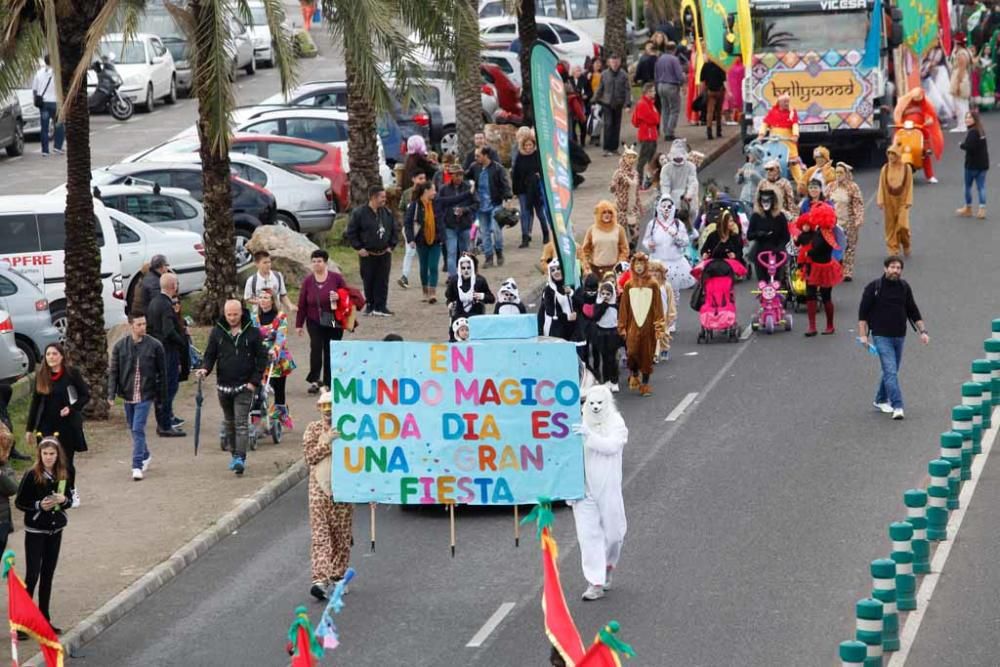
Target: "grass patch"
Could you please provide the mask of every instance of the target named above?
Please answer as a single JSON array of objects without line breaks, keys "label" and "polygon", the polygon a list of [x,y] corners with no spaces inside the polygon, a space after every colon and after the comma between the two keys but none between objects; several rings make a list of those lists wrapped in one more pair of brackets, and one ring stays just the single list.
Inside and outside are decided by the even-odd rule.
[{"label": "grass patch", "polygon": [[344,237],[349,218],[347,214],[340,214],[335,219],[333,225],[329,231],[317,234],[313,238],[314,242],[329,253],[331,259],[341,270],[343,276],[349,283],[356,284],[360,283],[359,265],[356,251],[347,244]]}]

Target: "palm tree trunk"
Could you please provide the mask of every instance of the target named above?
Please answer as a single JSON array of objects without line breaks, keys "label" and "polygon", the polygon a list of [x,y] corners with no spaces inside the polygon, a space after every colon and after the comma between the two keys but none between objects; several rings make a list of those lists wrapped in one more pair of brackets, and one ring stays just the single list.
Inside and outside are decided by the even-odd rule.
[{"label": "palm tree trunk", "polygon": [[522,87],[521,98],[525,124],[530,126],[534,124],[533,114],[530,57],[531,50],[537,38],[536,13],[536,0],[521,0],[517,13],[518,36],[520,43],[520,63],[522,78]]},{"label": "palm tree trunk", "polygon": [[607,10],[605,22],[604,45],[606,55],[618,55],[622,60],[622,68],[627,67],[626,0],[607,0]]},{"label": "palm tree trunk", "polygon": [[[67,182],[65,221],[65,267],[66,279],[67,351],[75,366],[79,368],[95,396],[105,397],[107,385],[107,340],[105,326],[100,251],[97,240],[91,180],[90,128],[86,87],[81,85],[75,98],[67,102],[65,111]],[[87,31],[102,3],[92,2],[90,10],[94,15],[88,16],[86,10],[60,19],[59,54],[62,65],[62,88],[64,93],[68,90],[73,73],[81,60]],[[86,414],[92,418],[107,419],[108,406],[105,400],[93,400],[86,406]]]},{"label": "palm tree trunk", "polygon": [[373,104],[353,82],[356,76],[353,58],[349,50],[345,50],[345,68],[347,85],[349,176],[351,195],[350,200],[352,206],[364,206],[368,200],[368,190],[371,185],[382,184],[379,172],[376,126],[376,118]]},{"label": "palm tree trunk", "polygon": [[[456,104],[458,147],[457,156],[464,156],[474,148],[474,135],[483,129],[483,114],[479,65],[481,58],[481,44],[479,35],[477,31],[470,35],[461,34],[457,35],[459,56],[456,60]],[[478,8],[478,0],[466,0],[465,8],[471,13],[469,20],[471,26],[478,26],[477,12]]]}]

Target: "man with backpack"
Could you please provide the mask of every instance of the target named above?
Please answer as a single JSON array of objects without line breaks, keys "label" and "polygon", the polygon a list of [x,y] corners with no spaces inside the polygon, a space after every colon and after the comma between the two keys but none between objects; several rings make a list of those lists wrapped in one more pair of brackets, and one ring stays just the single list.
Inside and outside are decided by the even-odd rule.
[{"label": "man with backpack", "polygon": [[875,408],[886,414],[891,413],[894,420],[904,419],[903,400],[898,377],[906,331],[907,322],[912,323],[923,344],[929,344],[929,335],[908,283],[901,278],[905,261],[901,257],[893,255],[884,260],[884,276],[866,285],[860,305],[858,330],[860,343],[865,346],[873,345],[877,351],[880,359],[882,374],[874,403]]}]

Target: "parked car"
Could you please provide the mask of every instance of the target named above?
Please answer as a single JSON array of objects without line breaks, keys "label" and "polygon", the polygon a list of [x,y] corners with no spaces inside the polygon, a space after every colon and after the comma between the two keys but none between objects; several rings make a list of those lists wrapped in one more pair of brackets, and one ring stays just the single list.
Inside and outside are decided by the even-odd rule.
[{"label": "parked car", "polygon": [[[15,92],[19,102],[22,115],[23,126],[22,130],[25,138],[40,138],[41,129],[40,110],[34,106],[34,100],[32,88],[28,87],[26,88],[18,88]],[[50,133],[52,130],[52,126],[50,126]]]},{"label": "parked car", "polygon": [[[603,40],[605,30],[606,0],[574,0],[570,2],[559,0],[536,0],[536,20],[547,17],[563,19],[571,23],[597,41]],[[480,0],[479,7],[479,19],[502,17],[509,17],[508,0]],[[626,32],[628,41],[632,42],[636,38],[634,21],[626,17]]]},{"label": "parked car", "polygon": [[226,46],[233,60],[231,79],[235,81],[238,70],[243,70],[248,76],[256,73],[256,61],[254,47],[251,34],[242,21],[234,16],[230,16],[230,28],[231,40]]},{"label": "parked car", "polygon": [[[601,46],[592,39],[585,31],[568,21],[557,18],[538,16],[536,22],[538,38],[548,44],[563,59],[567,60],[570,64],[583,66],[587,58],[592,58],[601,54]],[[492,18],[480,19],[479,24],[482,41],[489,49],[507,49],[517,36],[516,18],[509,16],[503,16]]]},{"label": "parked car", "polygon": [[[0,251],[0,261],[21,272],[42,288],[48,301],[53,323],[64,336],[66,328],[65,271],[65,216],[66,200],[64,195],[22,195],[0,196],[0,239],[4,239]],[[118,243],[106,207],[98,200],[94,200],[95,230],[100,256],[100,273],[103,293],[94,296],[103,300],[105,325],[110,328],[125,321],[119,299],[123,297]]]},{"label": "parked car", "polygon": [[16,270],[8,268],[6,264],[0,264],[0,309],[9,313],[15,324],[14,333],[16,347],[25,353],[28,363],[28,372],[33,372],[37,363],[42,360],[45,348],[51,343],[59,342],[63,336],[53,323],[48,301],[42,289],[27,276]]},{"label": "parked car", "polygon": [[196,233],[172,229],[159,229],[120,211],[109,210],[121,252],[122,279],[127,288],[124,294],[133,294],[136,282],[142,279],[141,268],[156,254],[163,254],[169,259],[171,271],[178,275],[179,293],[185,294],[197,291],[203,288],[206,276],[204,255],[205,251],[202,237]]},{"label": "parked car", "polygon": [[518,54],[508,50],[487,50],[482,51],[482,62],[495,65],[517,86],[522,87],[522,81],[519,57]]},{"label": "parked car", "polygon": [[201,203],[186,190],[152,184],[134,183],[130,185],[105,185],[94,188],[94,194],[108,207],[125,213],[145,223],[161,229],[173,229],[191,232],[201,237],[204,233],[204,211]]},{"label": "parked car", "polygon": [[10,382],[18,379],[28,372],[28,360],[24,351],[17,347],[12,319],[6,311],[0,309],[0,382]]},{"label": "parked car", "polygon": [[[120,33],[112,33],[103,38],[99,48],[103,55],[114,54],[114,66],[124,81],[120,92],[135,104],[142,106],[147,112],[153,111],[156,100],[161,99],[168,104],[176,103],[178,93],[177,77],[173,57],[159,37],[144,33],[136,34],[127,42],[123,42],[124,35]],[[96,75],[91,69],[88,73],[88,89],[92,85],[96,88]]]},{"label": "parked car", "polygon": [[24,148],[23,117],[17,94],[11,94],[4,100],[0,101],[0,148],[5,148],[8,156],[15,157],[23,154]]},{"label": "parked car", "polygon": [[158,36],[173,58],[176,72],[178,91],[185,94],[191,90],[193,79],[193,71],[190,56],[190,48],[187,37],[169,13],[164,10],[151,7],[140,15],[138,28],[140,32]]},{"label": "parked car", "polygon": [[[255,59],[259,65],[271,68],[274,64],[274,58],[273,39],[268,22],[264,2],[252,1],[249,5],[251,21],[247,28],[253,47]],[[282,29],[289,33],[293,30],[287,20],[282,23]]]}]

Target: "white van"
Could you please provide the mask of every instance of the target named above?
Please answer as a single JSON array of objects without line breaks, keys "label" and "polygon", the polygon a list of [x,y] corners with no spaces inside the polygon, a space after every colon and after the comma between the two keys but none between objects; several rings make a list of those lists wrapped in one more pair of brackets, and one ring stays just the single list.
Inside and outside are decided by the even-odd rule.
[{"label": "white van", "polygon": [[[66,329],[66,310],[64,252],[65,248],[65,196],[25,195],[21,196],[0,196],[0,260],[34,280],[43,290],[50,304],[53,324],[64,334]],[[101,260],[102,299],[104,307],[105,326],[109,328],[125,321],[120,250],[112,222],[100,200],[94,200],[95,224]]]}]

